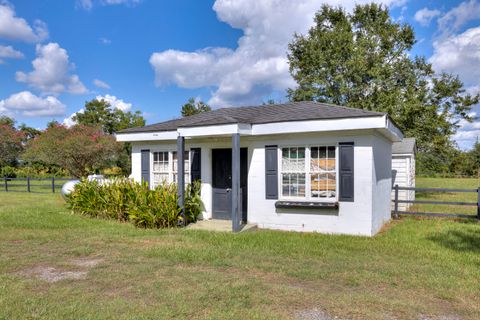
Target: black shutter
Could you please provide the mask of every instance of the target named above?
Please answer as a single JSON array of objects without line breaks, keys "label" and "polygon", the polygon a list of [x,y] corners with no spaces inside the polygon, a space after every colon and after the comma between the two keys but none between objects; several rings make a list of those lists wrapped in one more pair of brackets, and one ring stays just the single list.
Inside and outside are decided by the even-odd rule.
[{"label": "black shutter", "polygon": [[142,181],[144,181],[148,183],[150,183],[150,150],[141,150],[141,175]]},{"label": "black shutter", "polygon": [[354,145],[352,141],[347,143],[340,143],[339,146],[339,185],[339,200],[342,201],[354,202]]},{"label": "black shutter", "polygon": [[266,195],[266,199],[278,199],[278,155],[277,146],[265,146],[265,179]]},{"label": "black shutter", "polygon": [[201,148],[191,148],[191,158],[192,156],[191,162],[191,166],[190,170],[191,174],[191,181],[200,180],[201,178]]}]

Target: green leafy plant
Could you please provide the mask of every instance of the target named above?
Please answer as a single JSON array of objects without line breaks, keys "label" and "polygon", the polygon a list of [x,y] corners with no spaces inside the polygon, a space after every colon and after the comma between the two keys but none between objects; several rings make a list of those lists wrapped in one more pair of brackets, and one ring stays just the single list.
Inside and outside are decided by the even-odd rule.
[{"label": "green leafy plant", "polygon": [[[134,182],[128,179],[116,178],[102,184],[97,181],[82,180],[67,198],[69,207],[76,213],[93,217],[123,221],[128,221],[139,227],[148,228],[170,228],[183,224],[182,208],[178,206],[177,184],[162,184],[151,190],[147,184]],[[186,189],[185,207],[184,207],[186,223],[195,222],[203,207],[200,196],[200,182],[196,182],[192,185],[188,185]]]}]

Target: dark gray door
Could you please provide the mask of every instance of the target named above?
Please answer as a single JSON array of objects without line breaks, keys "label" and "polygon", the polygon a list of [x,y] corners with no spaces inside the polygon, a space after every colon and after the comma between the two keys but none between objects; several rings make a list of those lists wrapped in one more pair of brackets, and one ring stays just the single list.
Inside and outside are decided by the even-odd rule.
[{"label": "dark gray door", "polygon": [[[232,184],[232,149],[212,149],[212,186],[213,190],[212,205],[212,215],[213,219],[220,219],[231,220],[232,196],[231,190]],[[240,156],[241,160],[240,171],[241,204],[242,220],[247,221],[247,199],[248,195],[247,191],[247,187],[248,161],[247,163],[248,153],[247,148],[241,148]]]}]

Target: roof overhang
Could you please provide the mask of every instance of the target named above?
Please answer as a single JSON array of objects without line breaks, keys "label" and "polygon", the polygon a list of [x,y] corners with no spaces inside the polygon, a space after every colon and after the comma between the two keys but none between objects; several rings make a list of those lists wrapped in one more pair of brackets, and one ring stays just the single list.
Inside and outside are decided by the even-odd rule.
[{"label": "roof overhang", "polygon": [[387,115],[379,115],[381,116],[334,119],[300,121],[290,121],[260,124],[253,124],[253,125],[242,123],[188,127],[181,127],[173,131],[150,132],[138,133],[120,133],[116,135],[118,141],[151,141],[174,140],[179,136],[190,138],[203,137],[217,137],[228,136],[238,133],[245,136],[254,136],[282,134],[321,132],[351,130],[356,130],[373,129],[378,131],[387,138],[394,142],[403,140],[403,134],[388,117]]}]

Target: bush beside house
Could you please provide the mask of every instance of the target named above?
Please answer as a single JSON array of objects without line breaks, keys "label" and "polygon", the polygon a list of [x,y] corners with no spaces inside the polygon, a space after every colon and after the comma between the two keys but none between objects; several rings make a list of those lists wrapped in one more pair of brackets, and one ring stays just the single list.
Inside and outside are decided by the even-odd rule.
[{"label": "bush beside house", "polygon": [[181,213],[183,209],[178,206],[177,184],[162,184],[151,190],[146,183],[139,183],[126,179],[114,179],[109,182],[102,184],[97,181],[84,180],[75,186],[75,190],[67,199],[69,206],[75,213],[92,217],[117,220],[130,222],[139,227],[148,228],[168,228],[183,224],[185,218],[185,224],[196,221],[201,211],[202,203],[200,197],[200,182],[197,181],[187,186],[185,194],[184,217]]}]

